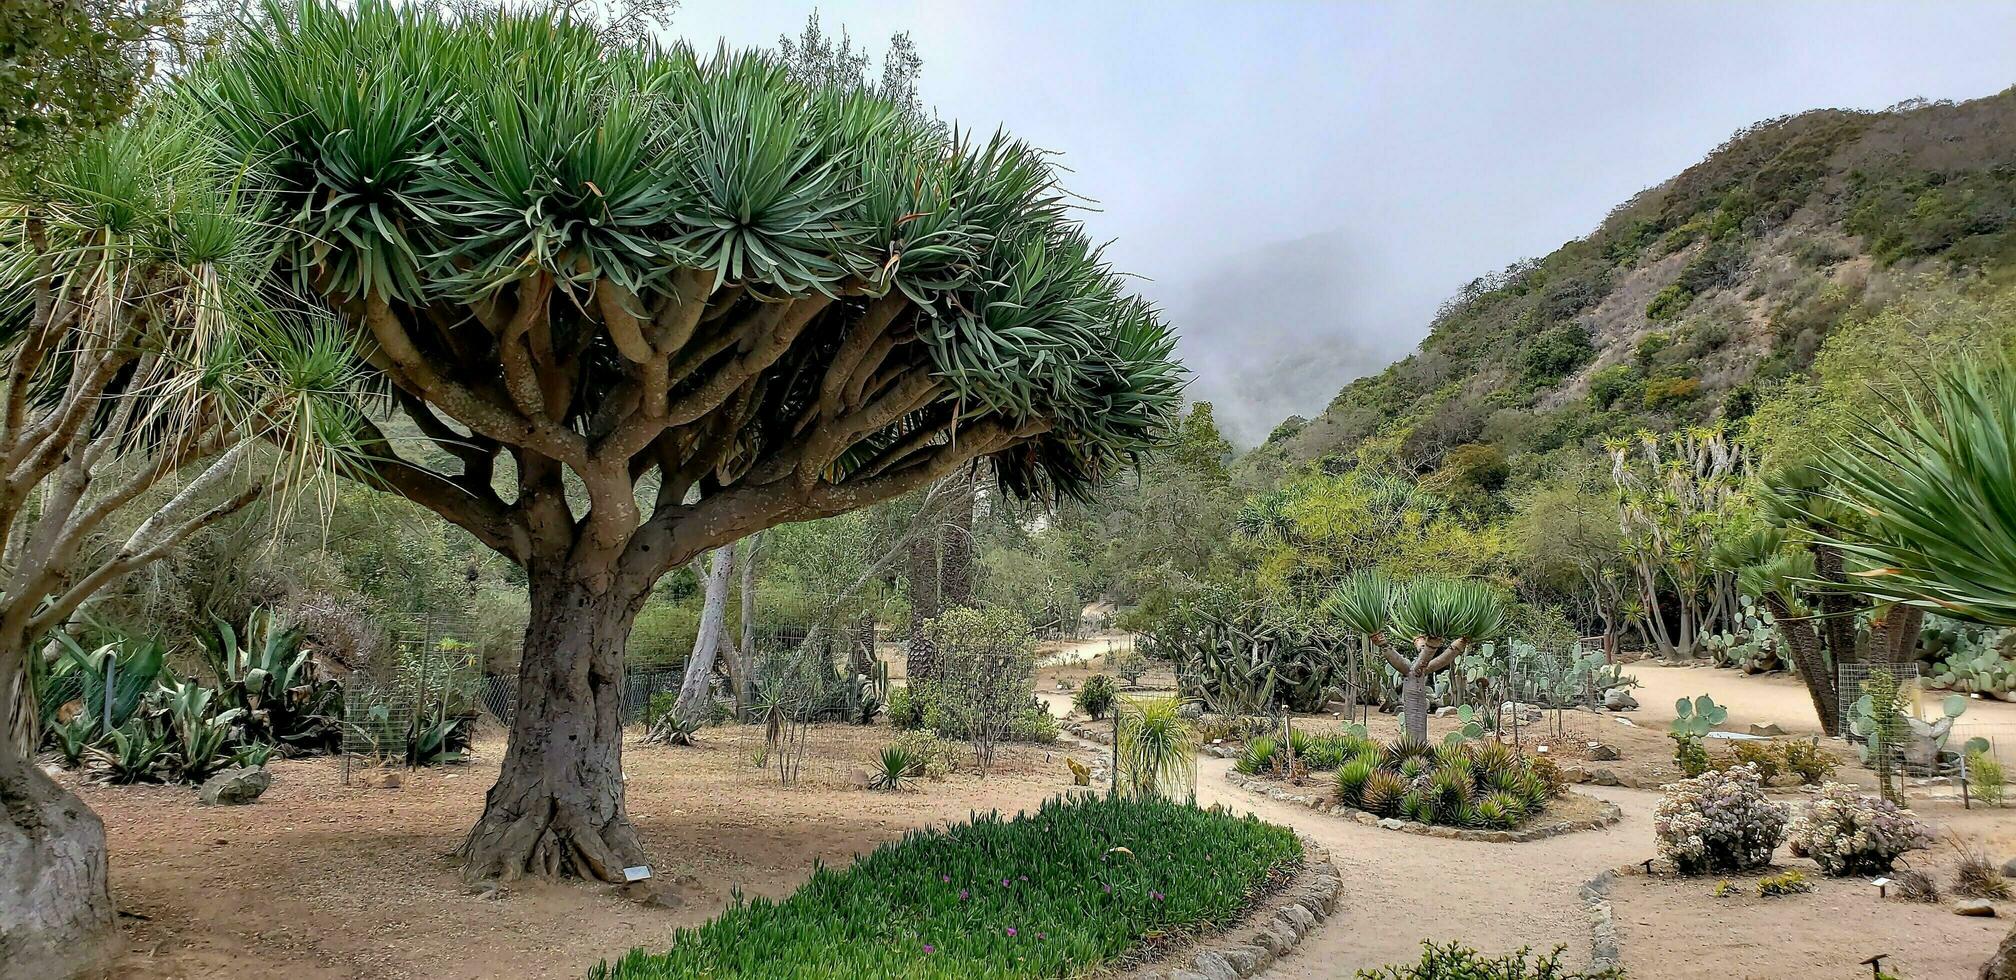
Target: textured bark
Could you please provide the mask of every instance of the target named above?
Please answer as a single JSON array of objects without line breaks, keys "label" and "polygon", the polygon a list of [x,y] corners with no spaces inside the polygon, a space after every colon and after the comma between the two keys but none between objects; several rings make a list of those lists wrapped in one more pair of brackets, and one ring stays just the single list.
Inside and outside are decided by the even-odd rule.
[{"label": "textured bark", "polygon": [[[907,592],[910,607],[908,628],[909,640],[906,668],[908,683],[915,684],[931,677],[934,667],[934,650],[923,625],[942,612],[938,561],[939,555],[939,535],[928,530],[912,537],[908,545]],[[919,516],[919,521],[936,521],[936,516],[927,508]]]},{"label": "textured bark", "polygon": [[95,973],[105,968],[119,949],[114,906],[108,891],[104,832],[101,821],[78,797],[61,787],[9,745],[0,752],[0,980],[53,980]]},{"label": "textured bark", "polygon": [[534,569],[530,576],[531,610],[519,675],[519,700],[500,777],[487,796],[485,811],[461,848],[467,879],[572,875],[620,883],[623,867],[645,863],[645,853],[626,814],[621,770],[621,710],[624,648],[644,590],[628,588],[596,591],[565,570]]},{"label": "textured bark", "polygon": [[1870,652],[1872,658],[1878,662],[1896,667],[1914,662],[1917,655],[1916,648],[1923,624],[1924,611],[1916,607],[1894,604],[1885,608],[1871,620],[1872,648]]},{"label": "textured bark", "polygon": [[1833,547],[1817,546],[1812,549],[1817,577],[1837,587],[1820,592],[1817,600],[1822,617],[1821,632],[1831,659],[1834,686],[1838,689],[1840,669],[1843,665],[1863,661],[1863,652],[1858,647],[1857,615],[1862,599],[1845,589],[1847,581],[1841,552]]},{"label": "textured bark", "polygon": [[1830,671],[1820,648],[1820,639],[1812,620],[1798,616],[1774,592],[1764,597],[1776,621],[1795,670],[1805,684],[1825,734],[1831,737],[1839,734],[1841,726],[1838,687],[1835,675]]},{"label": "textured bark", "polygon": [[1419,672],[1407,672],[1402,679],[1402,707],[1405,734],[1408,738],[1425,742],[1428,735],[1427,719],[1428,715],[1428,676]]}]

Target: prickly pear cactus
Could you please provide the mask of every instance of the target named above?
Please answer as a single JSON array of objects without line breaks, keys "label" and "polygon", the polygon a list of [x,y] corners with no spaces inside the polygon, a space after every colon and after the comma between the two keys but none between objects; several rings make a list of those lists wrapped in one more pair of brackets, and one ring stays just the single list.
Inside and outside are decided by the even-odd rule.
[{"label": "prickly pear cactus", "polygon": [[1697,738],[1704,737],[1717,726],[1726,721],[1728,714],[1727,708],[1716,703],[1711,696],[1704,694],[1692,699],[1682,698],[1676,701],[1676,718],[1671,726],[1671,735]]}]

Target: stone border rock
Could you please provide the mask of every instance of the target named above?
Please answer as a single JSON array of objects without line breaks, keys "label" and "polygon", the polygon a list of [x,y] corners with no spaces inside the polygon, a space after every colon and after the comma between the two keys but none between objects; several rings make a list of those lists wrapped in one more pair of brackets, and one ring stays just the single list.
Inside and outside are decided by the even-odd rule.
[{"label": "stone border rock", "polygon": [[1612,905],[1608,889],[1617,876],[1615,870],[1606,870],[1591,878],[1581,886],[1579,892],[1590,920],[1591,932],[1591,973],[1619,967],[1621,958],[1621,948],[1616,929]]},{"label": "stone border rock", "polygon": [[1288,881],[1268,894],[1230,930],[1204,936],[1157,957],[1156,961],[1119,972],[1116,980],[1236,980],[1257,975],[1299,945],[1316,926],[1333,915],[1342,880],[1327,851],[1306,835],[1298,834],[1304,848],[1303,863]]},{"label": "stone border rock", "polygon": [[1542,824],[1518,830],[1482,830],[1423,824],[1391,817],[1385,818],[1348,806],[1327,806],[1316,795],[1292,793],[1267,780],[1240,773],[1235,769],[1226,772],[1227,781],[1240,788],[1265,795],[1273,800],[1301,805],[1320,813],[1351,820],[1365,826],[1437,838],[1493,843],[1524,843],[1581,831],[1601,829],[1621,821],[1623,811],[1615,804],[1602,800],[1599,814],[1595,818]]}]

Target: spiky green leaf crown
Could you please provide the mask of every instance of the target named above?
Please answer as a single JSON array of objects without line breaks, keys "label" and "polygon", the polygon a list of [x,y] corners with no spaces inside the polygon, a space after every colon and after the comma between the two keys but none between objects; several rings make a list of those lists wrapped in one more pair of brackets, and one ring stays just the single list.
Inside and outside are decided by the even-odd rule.
[{"label": "spiky green leaf crown", "polygon": [[1392,602],[1393,629],[1409,639],[1430,638],[1447,642],[1462,638],[1473,642],[1490,638],[1499,632],[1503,616],[1503,602],[1486,583],[1464,579],[1430,578],[1411,582]]},{"label": "spiky green leaf crown", "polygon": [[[1047,422],[1047,432],[996,456],[998,476],[1011,491],[1077,493],[1156,442],[1174,418],[1183,382],[1171,332],[1151,306],[1122,292],[1118,279],[1075,221],[1046,154],[1002,134],[982,139],[917,119],[871,93],[803,89],[766,55],[723,51],[702,58],[683,45],[612,48],[565,14],[521,11],[450,16],[435,9],[367,0],[352,8],[314,0],[268,7],[258,21],[169,95],[175,112],[202,120],[222,158],[247,167],[252,191],[275,199],[283,231],[278,274],[335,304],[375,295],[417,311],[482,304],[534,275],[555,281],[556,332],[574,332],[591,364],[615,360],[589,297],[598,281],[619,287],[647,308],[671,290],[678,270],[710,270],[715,288],[762,298],[835,295],[837,306],[774,367],[747,435],[752,444],[781,441],[809,395],[803,383],[873,296],[899,292],[924,312],[915,330],[962,421]],[[576,426],[594,414],[618,371],[593,369],[568,414]],[[909,431],[899,418],[838,462],[840,469],[863,464]]]}]

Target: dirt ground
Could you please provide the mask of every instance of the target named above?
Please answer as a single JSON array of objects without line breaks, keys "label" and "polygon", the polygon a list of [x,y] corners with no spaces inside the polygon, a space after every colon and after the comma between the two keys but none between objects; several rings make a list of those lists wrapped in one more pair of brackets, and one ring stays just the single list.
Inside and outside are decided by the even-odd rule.
[{"label": "dirt ground", "polygon": [[[734,888],[751,895],[788,895],[819,861],[841,863],[911,829],[964,819],[975,809],[1021,810],[1068,786],[1064,755],[1088,756],[1087,746],[1013,747],[985,782],[967,773],[899,795],[857,789],[854,777],[891,735],[887,727],[818,726],[800,785],[786,789],[753,763],[756,729],[707,729],[697,749],[625,745],[629,807],[662,877],[690,883],[683,906],[649,908],[613,895],[609,886],[528,884],[494,899],[466,891],[446,858],[478,813],[503,746],[494,730],[480,738],[472,764],[402,773],[396,789],[343,784],[336,760],[278,761],[273,789],[251,807],[201,807],[186,787],[81,787],[109,830],[113,885],[130,945],[117,976],[151,980],[174,978],[579,978],[595,963],[637,946],[655,947],[722,910]],[[1347,883],[1340,912],[1265,975],[1268,980],[1316,980],[1415,957],[1421,940],[1460,940],[1488,951],[1566,945],[1570,963],[1587,962],[1590,930],[1577,890],[1590,876],[1653,856],[1650,816],[1657,790],[1585,785],[1578,791],[1619,804],[1625,819],[1614,827],[1523,844],[1492,844],[1392,834],[1235,788],[1223,779],[1229,760],[1200,759],[1199,802],[1225,804],[1301,830],[1328,846]],[[1862,879],[1823,882],[1818,893],[1779,899],[1711,898],[1714,880],[1625,877],[1612,889],[1626,965],[1634,978],[1860,976],[1845,966],[1884,951],[1910,980],[1971,976],[2016,912],[2008,902],[1997,920],[1962,919],[1943,908],[1880,902]],[[1601,766],[1648,788],[1672,777],[1671,746],[1656,708],[1664,691],[1714,692],[1733,712],[1761,712],[1791,730],[1799,718],[1780,711],[1785,683],[1726,672],[1642,667],[1644,709],[1624,716],[1574,711],[1520,729],[1521,745],[1545,744],[1564,765]],[[1972,810],[1917,789],[1913,808],[1936,825],[1980,842],[1996,863],[2016,854],[2016,813]],[[1069,692],[1056,689],[1101,669],[1106,640],[1094,639],[1054,650],[1038,681],[1054,711],[1068,712]],[[1591,740],[1617,748],[1620,760],[1595,764],[1579,759]],[[1165,668],[1144,677],[1143,690],[1166,690],[1173,682]],[[1373,713],[1373,734],[1392,736],[1398,719]],[[1918,859],[1943,876],[1949,849]],[[1296,724],[1334,727],[1343,719],[1312,715]]]},{"label": "dirt ground", "polygon": [[504,747],[496,733],[479,740],[476,764],[401,773],[397,789],[342,785],[340,763],[328,758],[275,762],[273,787],[251,807],[204,807],[187,787],[83,787],[81,792],[108,827],[113,888],[130,948],[116,975],[141,980],[176,978],[580,978],[595,963],[636,946],[664,946],[676,927],[696,925],[723,909],[733,888],[750,895],[786,896],[808,876],[815,861],[842,863],[910,829],[961,820],[976,810],[1015,811],[1062,790],[1070,780],[1060,750],[1012,746],[985,781],[966,773],[894,795],[858,789],[850,777],[890,738],[888,727],[815,727],[799,786],[785,788],[751,760],[760,729],[706,729],[701,747],[677,749],[629,743],[625,748],[628,806],[661,877],[694,879],[693,891],[682,908],[649,908],[612,895],[610,886],[534,884],[511,888],[500,900],[468,894],[445,858],[476,818]]},{"label": "dirt ground", "polygon": [[[1775,722],[1788,732],[1820,734],[1819,720],[1803,684],[1791,674],[1744,675],[1741,671],[1700,666],[1670,665],[1654,661],[1642,661],[1627,666],[1625,671],[1638,679],[1641,686],[1632,692],[1643,708],[1632,714],[1645,724],[1663,729],[1674,717],[1675,700],[1706,693],[1731,711],[1725,729],[1744,732],[1753,723]],[[1987,737],[2004,763],[2016,764],[2016,704],[1987,698],[1969,698],[1967,711],[1955,723],[1952,743],[1959,744],[1974,736]],[[1935,713],[1947,692],[1926,691],[1922,710]]]}]

